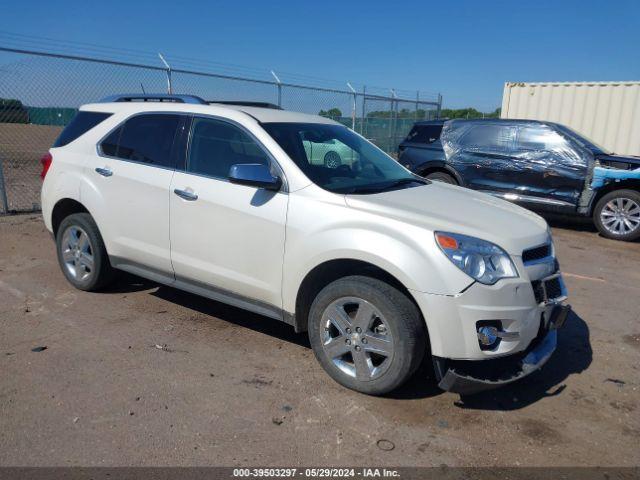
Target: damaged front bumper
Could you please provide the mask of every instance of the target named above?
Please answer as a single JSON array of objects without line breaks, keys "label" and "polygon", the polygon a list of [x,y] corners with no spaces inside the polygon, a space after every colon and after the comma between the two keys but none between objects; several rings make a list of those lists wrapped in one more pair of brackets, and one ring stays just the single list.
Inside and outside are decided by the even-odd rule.
[{"label": "damaged front bumper", "polygon": [[540,330],[537,337],[533,340],[527,349],[520,353],[492,359],[482,360],[453,360],[433,356],[435,370],[439,388],[463,395],[468,395],[500,387],[522,379],[542,367],[548,360],[556,349],[557,343],[557,330],[562,327],[571,310],[570,305],[556,305],[551,312],[548,322],[541,322]]}]

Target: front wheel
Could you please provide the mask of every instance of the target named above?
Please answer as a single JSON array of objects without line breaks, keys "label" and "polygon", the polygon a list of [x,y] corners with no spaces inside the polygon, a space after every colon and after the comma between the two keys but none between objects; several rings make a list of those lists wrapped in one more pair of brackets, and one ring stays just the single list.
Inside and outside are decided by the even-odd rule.
[{"label": "front wheel", "polygon": [[624,241],[633,241],[640,238],[640,192],[628,189],[622,189],[610,192],[602,197],[597,203],[593,214],[594,222],[600,233],[604,236],[608,238]]},{"label": "front wheel", "polygon": [[423,321],[416,305],[400,291],[386,283],[376,279],[360,276],[351,276],[334,281],[321,291],[312,304],[309,315],[309,339],[315,355],[324,370],[337,382],[351,389],[373,395],[379,395],[392,391],[406,381],[422,362],[426,346],[426,337]]}]

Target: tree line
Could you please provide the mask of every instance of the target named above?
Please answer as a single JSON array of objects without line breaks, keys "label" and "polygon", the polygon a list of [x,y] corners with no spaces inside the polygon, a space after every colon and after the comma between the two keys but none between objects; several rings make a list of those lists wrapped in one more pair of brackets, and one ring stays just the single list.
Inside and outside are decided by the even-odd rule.
[{"label": "tree line", "polygon": [[[501,108],[497,108],[491,112],[483,112],[471,107],[459,109],[441,109],[440,118],[445,119],[478,118],[500,118]],[[367,118],[390,118],[396,114],[396,118],[405,119],[412,119],[421,120],[430,118],[429,111],[422,109],[412,110],[404,108],[396,112],[389,110],[381,110],[368,112],[366,115]],[[339,108],[335,107],[327,110],[320,110],[319,115],[324,117],[335,118],[343,117],[343,113]]]}]

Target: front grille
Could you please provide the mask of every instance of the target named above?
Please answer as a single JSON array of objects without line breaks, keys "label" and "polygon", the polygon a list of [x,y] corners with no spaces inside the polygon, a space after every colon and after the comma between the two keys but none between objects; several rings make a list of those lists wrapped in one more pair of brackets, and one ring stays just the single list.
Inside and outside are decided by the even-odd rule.
[{"label": "front grille", "polygon": [[[532,287],[534,294],[537,303],[542,303],[547,301],[556,299],[563,296],[562,279],[558,276],[545,281],[539,280],[531,282]],[[544,287],[542,286],[544,281]]]},{"label": "front grille", "polygon": [[530,249],[523,251],[522,256],[523,263],[525,264],[551,256],[551,244],[547,244],[541,246]]}]

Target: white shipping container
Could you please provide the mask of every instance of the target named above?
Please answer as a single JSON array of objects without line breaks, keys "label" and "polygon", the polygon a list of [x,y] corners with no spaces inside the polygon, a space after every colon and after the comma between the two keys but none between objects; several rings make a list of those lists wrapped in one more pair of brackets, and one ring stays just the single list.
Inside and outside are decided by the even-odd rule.
[{"label": "white shipping container", "polygon": [[640,156],[640,82],[592,82],[526,83],[506,82],[504,88],[501,117],[513,119],[531,119],[551,121],[566,125],[606,148],[618,154]]}]

